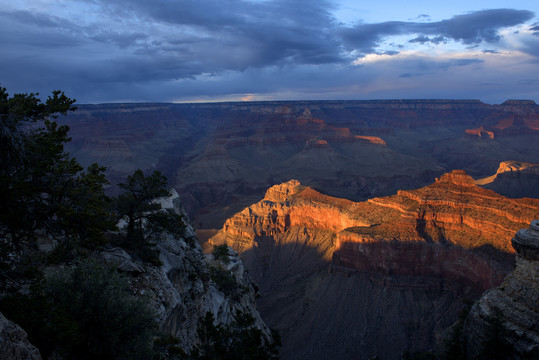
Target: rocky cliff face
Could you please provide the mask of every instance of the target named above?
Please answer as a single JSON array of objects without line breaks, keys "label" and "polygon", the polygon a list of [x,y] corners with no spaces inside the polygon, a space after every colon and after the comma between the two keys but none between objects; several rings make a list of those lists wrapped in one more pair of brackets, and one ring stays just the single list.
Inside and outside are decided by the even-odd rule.
[{"label": "rocky cliff face", "polygon": [[506,161],[501,162],[495,174],[487,177],[476,180],[477,184],[503,195],[515,198],[522,197],[530,197],[539,198],[539,164],[514,161]]},{"label": "rocky cliff face", "polygon": [[516,251],[516,263],[514,269],[499,286],[488,291],[473,306],[467,319],[464,331],[468,358],[473,359],[480,357],[488,358],[490,354],[495,354],[501,358],[519,359],[523,358],[530,359],[539,357],[539,227],[539,220],[534,220],[528,229],[519,230],[511,241]]},{"label": "rocky cliff face", "polygon": [[[167,352],[180,349],[187,354],[194,350],[204,355],[209,351],[224,351],[222,347],[233,346],[247,339],[259,344],[254,350],[250,348],[244,352],[258,350],[269,358],[276,354],[273,335],[260,316],[255,301],[258,290],[239,257],[238,253],[229,248],[221,248],[219,255],[204,254],[184,211],[176,191],[172,189],[170,198],[159,199],[162,209],[178,214],[186,226],[181,235],[164,232],[155,241],[160,261],[147,262],[133,257],[122,248],[108,245],[91,250],[85,249],[83,257],[76,258],[72,263],[84,262],[88,258],[97,263],[104,263],[126,275],[132,295],[149,299],[150,312],[154,317],[146,316],[143,321],[152,321],[160,330],[153,335],[166,342],[155,346],[156,356],[164,356]],[[62,327],[50,338],[43,337],[42,332],[52,328],[49,317],[68,318],[66,327],[70,329],[80,324],[78,314],[73,315],[66,310],[56,310],[53,301],[41,300],[45,292],[34,295],[30,286],[24,279],[11,285],[21,294],[30,295],[19,297],[6,291],[2,293],[4,309],[25,322],[41,349],[51,358],[63,357],[61,351],[44,346],[44,340],[59,341],[71,341],[83,336],[74,330],[77,335],[66,335]],[[40,359],[40,352],[28,341],[27,334],[18,325],[8,320],[0,312],[0,359]],[[63,262],[45,265],[32,271],[42,271],[46,279],[65,274],[71,263]],[[123,311],[114,324],[123,324],[130,329],[132,324],[124,321],[133,321],[132,308],[114,303],[114,311]],[[39,257],[44,259],[53,251],[56,240],[51,237],[41,237],[39,241]],[[102,286],[114,287],[100,279],[92,284],[92,290],[86,290],[78,297],[95,298],[93,292],[110,291]],[[123,295],[124,288],[114,292],[114,299],[99,300],[99,304],[115,301],[118,294]],[[90,314],[103,318],[103,314],[98,314],[106,304],[89,310]],[[15,301],[24,304],[24,308],[15,308],[10,304]],[[214,341],[222,341],[224,345],[212,347]],[[64,345],[56,342],[53,346],[58,347]],[[47,283],[40,276],[37,281]],[[91,329],[101,329],[92,324]],[[46,320],[39,317],[48,316]]]},{"label": "rocky cliff face", "polygon": [[[475,249],[484,246],[489,246],[505,252],[513,252],[506,235],[511,234],[518,227],[531,221],[539,208],[539,199],[510,199],[475,185],[475,181],[463,171],[456,170],[438,178],[433,184],[417,190],[401,190],[395,195],[387,197],[370,199],[365,202],[355,202],[324,195],[294,180],[273,187],[268,190],[263,200],[245,209],[226,221],[219,237],[233,240],[232,244],[242,241],[251,246],[255,239],[282,233],[293,227],[311,227],[336,233],[335,244],[337,249],[345,243],[350,242],[363,243],[396,240],[403,242],[412,242],[435,243],[445,245],[456,245],[468,249]],[[245,249],[235,246],[240,250]]]},{"label": "rocky cliff face", "polygon": [[[475,185],[474,180],[460,170],[441,176],[434,184],[417,190],[399,191],[398,195],[358,202],[330,197],[293,181],[269,188],[263,200],[245,209],[225,222],[223,229],[209,241],[216,244],[226,243],[239,251],[250,273],[259,284],[262,297],[258,300],[262,314],[271,326],[282,331],[284,340],[282,352],[283,359],[332,357],[339,359],[351,358],[349,352],[355,346],[365,354],[378,355],[384,358],[399,358],[404,350],[434,349],[448,326],[455,320],[464,298],[476,298],[482,291],[499,284],[510,269],[511,250],[507,235],[530,222],[539,211],[539,199],[509,199]],[[332,343],[322,329],[332,329]],[[386,345],[388,335],[395,341],[390,345]],[[316,328],[310,334],[307,323]],[[298,350],[297,343],[306,345]]]},{"label": "rocky cliff face", "polygon": [[[179,339],[179,346],[188,351],[199,342],[198,327],[207,312],[212,313],[216,324],[231,325],[241,313],[254,317],[256,328],[260,329],[267,340],[271,341],[271,333],[261,318],[256,308],[255,297],[257,293],[256,286],[244,267],[237,253],[230,249],[226,260],[216,259],[212,254],[204,255],[195,237],[193,228],[188,225],[182,238],[167,236],[162,237],[158,244],[162,266],[153,266],[132,260],[121,248],[102,252],[102,257],[110,264],[116,266],[118,270],[128,274],[132,289],[138,295],[150,296],[152,306],[157,314],[157,320],[162,331]],[[173,210],[182,215],[185,223],[189,224],[177,194],[174,190],[171,198],[161,200],[163,208]],[[219,273],[233,283],[224,288]]]}]

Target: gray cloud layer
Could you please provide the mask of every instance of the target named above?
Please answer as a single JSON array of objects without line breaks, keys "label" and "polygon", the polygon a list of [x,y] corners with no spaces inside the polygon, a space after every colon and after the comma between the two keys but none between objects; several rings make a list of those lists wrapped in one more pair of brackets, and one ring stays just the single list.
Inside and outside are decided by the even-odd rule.
[{"label": "gray cloud layer", "polygon": [[[468,44],[477,44],[483,42],[492,43],[500,41],[499,29],[521,24],[533,18],[534,14],[528,10],[496,9],[494,10],[485,10],[463,15],[454,16],[450,19],[437,22],[422,23],[412,22],[400,22],[396,21],[373,24],[360,24],[352,28],[342,29],[341,33],[345,43],[349,48],[368,53],[375,51],[376,47],[383,38],[390,35],[419,34],[421,35],[411,41],[439,43],[445,40],[452,40]],[[435,36],[429,39],[428,35]]]},{"label": "gray cloud layer", "polygon": [[[456,16],[437,22],[386,22],[369,24],[360,22],[353,26],[345,26],[332,17],[332,3],[322,0],[276,0],[257,2],[242,0],[194,0],[172,1],[116,0],[86,0],[81,3],[93,12],[86,18],[68,18],[31,10],[0,11],[0,42],[4,49],[0,55],[0,81],[5,87],[15,86],[19,91],[48,90],[59,87],[86,101],[158,100],[169,101],[189,95],[215,94],[283,92],[290,88],[306,92],[311,86],[328,87],[328,93],[337,88],[352,89],[356,81],[369,79],[376,74],[357,74],[357,69],[349,64],[355,58],[376,53],[397,54],[394,48],[386,50],[381,43],[389,37],[397,35],[410,37],[399,47],[403,48],[408,44],[440,44],[452,41],[466,45],[495,44],[502,41],[500,30],[530,21],[535,16],[531,11],[508,9],[484,10]],[[413,78],[442,63],[423,65],[412,71],[401,71],[399,78]],[[463,66],[481,63],[478,59],[456,59],[450,65]],[[539,56],[536,42],[522,49],[534,56]]]}]

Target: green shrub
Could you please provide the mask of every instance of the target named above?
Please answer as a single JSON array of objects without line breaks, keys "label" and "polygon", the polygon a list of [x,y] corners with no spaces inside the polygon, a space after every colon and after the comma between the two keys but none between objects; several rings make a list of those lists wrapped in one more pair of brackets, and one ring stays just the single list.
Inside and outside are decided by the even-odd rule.
[{"label": "green shrub", "polygon": [[229,264],[230,260],[228,252],[228,248],[227,244],[223,244],[221,245],[213,245],[212,255],[213,255],[216,260],[220,260],[221,261],[225,264]]},{"label": "green shrub", "polygon": [[138,299],[131,294],[126,280],[115,271],[93,261],[86,260],[66,271],[57,273],[40,286],[34,288],[31,296],[16,295],[2,300],[0,304],[2,311],[6,311],[6,316],[20,325],[28,332],[30,341],[38,347],[44,359],[56,352],[67,359],[152,359],[152,337],[155,328],[154,317],[145,300]]},{"label": "green shrub", "polygon": [[56,335],[57,344],[61,354],[65,355],[69,358],[88,359],[146,359],[151,357],[151,347],[152,333],[154,329],[153,315],[144,301],[131,295],[126,281],[115,271],[95,262],[85,261],[73,268],[70,272],[57,274],[49,280],[45,291],[52,304],[52,330]]},{"label": "green shrub", "polygon": [[159,360],[163,359],[172,360],[178,360],[189,359],[187,353],[179,346],[180,340],[177,338],[169,334],[158,337],[154,342],[154,359]]},{"label": "green shrub", "polygon": [[212,313],[208,312],[200,321],[197,331],[200,340],[200,344],[194,348],[190,355],[192,359],[197,360],[269,360],[278,358],[278,348],[280,345],[280,338],[277,332],[272,331],[273,341],[268,340],[263,334],[261,330],[255,327],[255,320],[251,315],[241,312],[236,314],[234,322],[230,325],[216,324]]},{"label": "green shrub", "polygon": [[237,293],[242,291],[240,284],[236,280],[234,276],[232,275],[230,271],[214,266],[210,266],[210,277],[215,283],[218,289],[228,296],[234,295]]}]

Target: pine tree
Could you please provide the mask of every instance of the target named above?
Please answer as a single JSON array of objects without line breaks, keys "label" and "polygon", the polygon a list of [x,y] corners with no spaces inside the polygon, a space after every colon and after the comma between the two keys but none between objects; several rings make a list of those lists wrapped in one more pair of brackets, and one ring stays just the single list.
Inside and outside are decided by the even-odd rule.
[{"label": "pine tree", "polygon": [[138,169],[132,175],[128,176],[126,182],[118,185],[124,191],[116,198],[118,218],[125,220],[124,235],[119,240],[118,244],[132,251],[143,260],[159,264],[158,253],[155,249],[155,240],[164,232],[181,235],[185,227],[180,215],[176,214],[169,209],[163,209],[157,199],[170,196],[170,192],[166,189],[167,183],[166,177],[156,170],[150,176],[145,176],[142,170]]}]

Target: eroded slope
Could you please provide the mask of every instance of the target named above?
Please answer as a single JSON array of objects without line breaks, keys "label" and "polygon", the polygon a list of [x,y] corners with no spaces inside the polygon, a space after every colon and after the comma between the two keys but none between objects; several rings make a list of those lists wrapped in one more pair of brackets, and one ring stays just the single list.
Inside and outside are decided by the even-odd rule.
[{"label": "eroded slope", "polygon": [[[441,176],[434,184],[417,190],[399,191],[397,195],[357,202],[331,197],[320,193],[293,180],[269,189],[263,200],[245,209],[225,222],[223,229],[209,241],[215,244],[226,243],[240,252],[250,273],[259,284],[262,296],[258,301],[264,318],[272,326],[284,333],[283,358],[323,358],[329,356],[338,359],[349,359],[354,350],[370,356],[378,355],[384,358],[399,358],[403,351],[432,349],[441,343],[445,330],[455,320],[464,298],[475,298],[483,291],[500,283],[511,267],[510,234],[523,227],[539,214],[539,199],[510,199],[475,185],[474,180],[460,170]],[[387,345],[388,336],[393,340]]]}]

